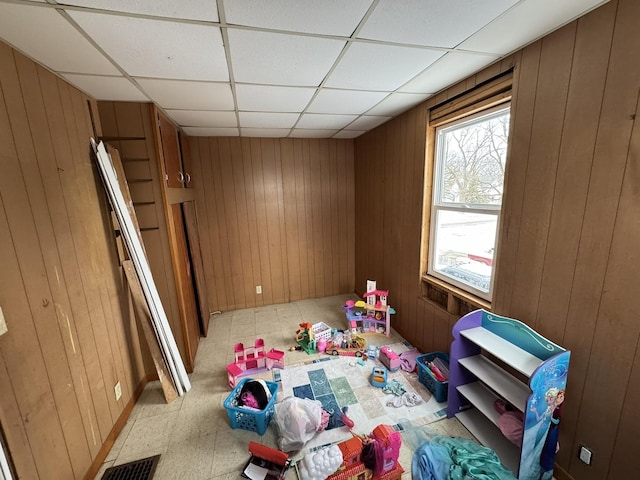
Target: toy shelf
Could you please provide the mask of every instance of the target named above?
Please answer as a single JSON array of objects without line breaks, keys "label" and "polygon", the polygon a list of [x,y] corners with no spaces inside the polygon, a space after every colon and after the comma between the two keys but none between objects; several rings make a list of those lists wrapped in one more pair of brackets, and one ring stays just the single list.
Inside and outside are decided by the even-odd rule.
[{"label": "toy shelf", "polygon": [[[569,362],[570,352],[550,341],[520,321],[496,315],[484,310],[477,310],[462,317],[454,326],[450,358],[450,372],[448,396],[448,417],[456,417],[482,444],[495,450],[505,467],[509,469],[521,480],[530,480],[549,477],[552,473],[556,446]],[[503,400],[523,415],[523,434],[520,447],[503,435],[499,427],[501,415],[494,407],[497,399]]]}]

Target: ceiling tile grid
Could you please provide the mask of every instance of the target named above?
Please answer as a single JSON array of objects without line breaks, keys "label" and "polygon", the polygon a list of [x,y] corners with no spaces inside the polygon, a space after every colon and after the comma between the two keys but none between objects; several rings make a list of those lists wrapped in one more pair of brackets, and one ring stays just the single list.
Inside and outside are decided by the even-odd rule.
[{"label": "ceiling tile grid", "polygon": [[608,1],[604,0],[359,0],[166,0],[0,0],[0,38],[98,100],[153,102],[190,136],[219,136],[321,138],[355,138],[415,106],[431,96]]}]

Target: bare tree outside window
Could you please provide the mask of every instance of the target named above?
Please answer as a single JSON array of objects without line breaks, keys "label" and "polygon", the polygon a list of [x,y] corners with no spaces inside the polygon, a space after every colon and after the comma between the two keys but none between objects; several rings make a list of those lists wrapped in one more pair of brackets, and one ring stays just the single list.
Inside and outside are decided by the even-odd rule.
[{"label": "bare tree outside window", "polygon": [[493,261],[496,245],[496,234],[502,201],[510,116],[509,106],[436,128],[436,151],[428,273],[466,290],[487,300],[491,300],[493,273]]}]

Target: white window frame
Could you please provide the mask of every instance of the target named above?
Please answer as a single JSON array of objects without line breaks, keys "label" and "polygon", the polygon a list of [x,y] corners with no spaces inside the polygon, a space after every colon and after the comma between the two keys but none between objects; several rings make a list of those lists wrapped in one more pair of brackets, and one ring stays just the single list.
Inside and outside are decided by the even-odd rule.
[{"label": "white window frame", "polygon": [[[480,122],[490,116],[498,116],[511,109],[510,101],[475,113],[471,115],[435,126],[434,151],[433,160],[434,164],[433,169],[430,222],[427,267],[427,275],[437,278],[477,297],[492,302],[495,277],[495,270],[498,248],[500,224],[502,205],[478,204],[468,205],[441,201],[444,182],[444,178],[442,174],[443,164],[443,157],[442,153],[443,143],[439,141],[442,135],[453,128],[465,123]],[[434,257],[437,234],[438,214],[442,211],[469,213],[478,213],[496,216],[496,235],[494,243],[493,259],[490,283],[488,292],[483,291],[433,268],[435,264]]]}]

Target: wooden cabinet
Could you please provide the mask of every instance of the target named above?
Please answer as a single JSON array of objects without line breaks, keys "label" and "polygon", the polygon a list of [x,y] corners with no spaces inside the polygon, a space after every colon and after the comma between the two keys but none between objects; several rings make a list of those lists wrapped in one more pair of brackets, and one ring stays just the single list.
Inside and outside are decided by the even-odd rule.
[{"label": "wooden cabinet", "polygon": [[188,152],[188,143],[185,136],[159,111],[154,108],[154,114],[161,146],[163,161],[160,166],[162,169],[162,175],[165,180],[166,187],[171,188],[190,188],[192,178]]},{"label": "wooden cabinet", "polygon": [[208,329],[209,309],[198,302],[198,298],[206,298],[206,288],[200,281],[201,275],[196,276],[191,257],[197,252],[191,252],[195,244],[189,241],[190,237],[197,235],[197,230],[188,232],[189,224],[185,221],[184,206],[188,204],[193,207],[193,192],[185,190],[192,177],[183,171],[184,166],[189,164],[188,157],[183,149],[188,143],[175,126],[156,108],[152,106],[152,112],[156,127],[156,139],[158,155],[158,167],[165,180],[161,187],[165,210],[171,256],[175,278],[178,304],[180,312],[186,351],[188,368],[192,371],[200,335],[206,334]]},{"label": "wooden cabinet", "polygon": [[[527,479],[551,478],[554,462],[570,356],[570,352],[548,340],[520,321],[496,315],[483,310],[476,310],[463,317],[454,325],[450,359],[450,375],[448,395],[448,416],[457,418],[479,441],[497,452],[504,466],[510,469],[520,480]],[[519,443],[508,440],[502,432],[507,426],[506,419],[511,422],[509,436],[513,439],[514,427],[521,418],[523,434]],[[496,401],[508,405],[508,420],[496,407]]]},{"label": "wooden cabinet", "polygon": [[179,131],[178,134],[179,145],[181,156],[181,161],[182,169],[184,176],[183,187],[188,188],[192,188],[192,173],[193,171],[190,159],[189,143],[186,135]]}]

